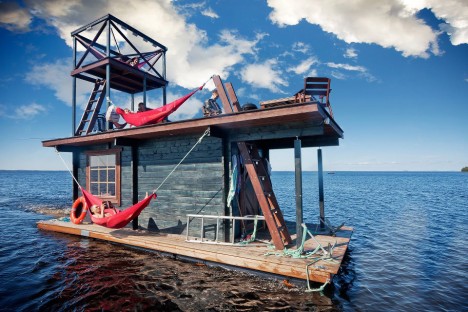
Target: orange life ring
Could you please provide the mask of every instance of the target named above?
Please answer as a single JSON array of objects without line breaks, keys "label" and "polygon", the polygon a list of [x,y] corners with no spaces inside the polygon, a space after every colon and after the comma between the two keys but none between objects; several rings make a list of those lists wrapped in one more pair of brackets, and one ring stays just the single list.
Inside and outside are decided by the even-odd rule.
[{"label": "orange life ring", "polygon": [[70,217],[71,221],[75,224],[81,224],[84,219],[86,216],[88,209],[85,199],[83,196],[82,196],[75,200],[75,201],[72,206]]}]

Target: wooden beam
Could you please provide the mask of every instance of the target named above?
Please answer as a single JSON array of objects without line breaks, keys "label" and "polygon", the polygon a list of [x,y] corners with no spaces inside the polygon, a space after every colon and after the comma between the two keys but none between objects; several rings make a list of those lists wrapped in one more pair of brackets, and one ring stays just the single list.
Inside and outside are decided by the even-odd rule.
[{"label": "wooden beam", "polygon": [[73,153],[76,152],[78,153],[86,149],[85,148],[85,147],[70,146],[64,145],[58,145],[54,147],[56,148],[58,152],[69,152]]},{"label": "wooden beam", "polygon": [[224,110],[225,113],[229,113],[233,112],[231,105],[228,98],[223,84],[221,80],[219,75],[214,75],[213,77],[213,81],[215,85],[218,92],[219,97],[221,100]]},{"label": "wooden beam", "polygon": [[219,138],[226,138],[228,134],[227,131],[224,130],[219,127],[215,126],[209,126],[209,130],[210,130],[209,136]]},{"label": "wooden beam", "polygon": [[[135,205],[138,201],[138,164],[138,147],[134,145],[131,148],[131,166],[132,178],[131,182],[132,192],[132,204]],[[138,222],[138,217],[137,217],[132,220],[132,226],[133,230],[137,230],[139,225]]]},{"label": "wooden beam", "polygon": [[234,112],[238,112],[242,110],[241,109],[237,96],[231,83],[229,82],[225,83],[226,89],[231,100],[232,106]]},{"label": "wooden beam", "polygon": [[[79,158],[80,153],[76,151],[73,151],[72,156],[72,173],[73,177],[78,180]],[[79,187],[78,185],[72,177],[72,197],[73,203],[79,196]]]},{"label": "wooden beam", "polygon": [[[305,128],[322,120],[322,116],[317,112],[317,105],[310,104],[302,105],[297,106],[262,110],[255,110],[229,114],[224,114],[208,118],[193,119],[168,123],[152,125],[122,129],[118,131],[109,131],[85,136],[64,138],[44,141],[42,142],[44,147],[52,147],[62,145],[85,146],[95,145],[109,143],[113,143],[115,138],[126,137],[134,139],[146,139],[162,137],[170,135],[177,135],[200,134],[204,132],[207,127],[214,126],[218,127],[224,131],[238,131],[251,129],[257,131],[264,131],[269,127],[280,127],[287,123],[294,123],[301,124]],[[295,137],[300,136],[303,140],[303,146],[305,146],[306,137],[300,133],[295,132],[293,137],[288,138],[292,144]],[[328,138],[332,138],[336,140],[337,134],[333,133],[333,129],[329,127],[330,131],[324,134]],[[257,137],[250,133],[252,139]]]},{"label": "wooden beam", "polygon": [[112,145],[119,146],[137,146],[140,144],[141,140],[132,138],[124,137],[119,137],[114,139],[114,144]]}]

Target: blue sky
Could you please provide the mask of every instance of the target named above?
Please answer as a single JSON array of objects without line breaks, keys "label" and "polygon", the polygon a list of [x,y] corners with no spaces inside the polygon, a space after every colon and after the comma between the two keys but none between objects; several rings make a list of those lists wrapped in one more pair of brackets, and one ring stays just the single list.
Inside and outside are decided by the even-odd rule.
[{"label": "blue sky", "polygon": [[[468,163],[468,3],[462,0],[314,1],[303,0],[289,1],[271,0],[233,1],[75,1],[71,0],[33,1],[0,1],[0,123],[1,139],[0,169],[64,170],[64,166],[51,148],[42,148],[41,140],[71,136],[71,32],[81,26],[110,13],[168,47],[167,61],[169,86],[168,100],[174,99],[206,81],[212,74],[220,74],[225,81],[232,82],[242,103],[285,97],[301,89],[305,76],[323,76],[332,78],[331,102],[336,120],[346,134],[338,147],[323,148],[325,170],[392,171],[458,171]],[[202,103],[210,94],[204,90],[188,102],[173,116],[173,120],[200,117]],[[292,149],[271,152],[273,170],[293,170],[294,162]],[[316,170],[316,149],[303,149],[303,170]],[[91,86],[82,83],[78,87],[78,105],[83,105]],[[148,97],[149,105],[155,107],[161,104],[161,94],[156,92]],[[112,100],[120,106],[129,106],[129,99],[119,93]]]}]

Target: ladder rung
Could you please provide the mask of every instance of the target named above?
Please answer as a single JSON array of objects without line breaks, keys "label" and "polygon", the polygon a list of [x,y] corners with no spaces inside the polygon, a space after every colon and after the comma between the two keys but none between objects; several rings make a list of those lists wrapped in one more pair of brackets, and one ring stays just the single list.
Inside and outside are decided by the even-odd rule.
[{"label": "ladder rung", "polygon": [[97,102],[99,100],[95,99],[94,100],[90,100],[89,103]]},{"label": "ladder rung", "polygon": [[86,112],[93,112],[95,110],[93,109],[87,109]]}]

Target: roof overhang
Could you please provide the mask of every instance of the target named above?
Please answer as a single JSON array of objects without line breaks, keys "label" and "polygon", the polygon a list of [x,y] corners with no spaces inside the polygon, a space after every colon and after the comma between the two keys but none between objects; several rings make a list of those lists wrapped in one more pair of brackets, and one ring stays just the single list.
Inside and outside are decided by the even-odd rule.
[{"label": "roof overhang", "polygon": [[172,122],[118,130],[114,130],[83,136],[79,136],[42,141],[44,147],[55,147],[62,151],[71,151],[89,146],[106,144],[121,145],[130,145],[134,142],[144,140],[186,135],[200,135],[209,128],[212,136],[221,137],[233,141],[257,141],[263,146],[269,148],[284,148],[293,147],[293,139],[300,138],[303,142],[302,147],[339,145],[338,139],[343,137],[343,131],[338,125],[320,105],[313,103],[287,105],[265,109],[260,109],[220,115],[211,117]]}]

